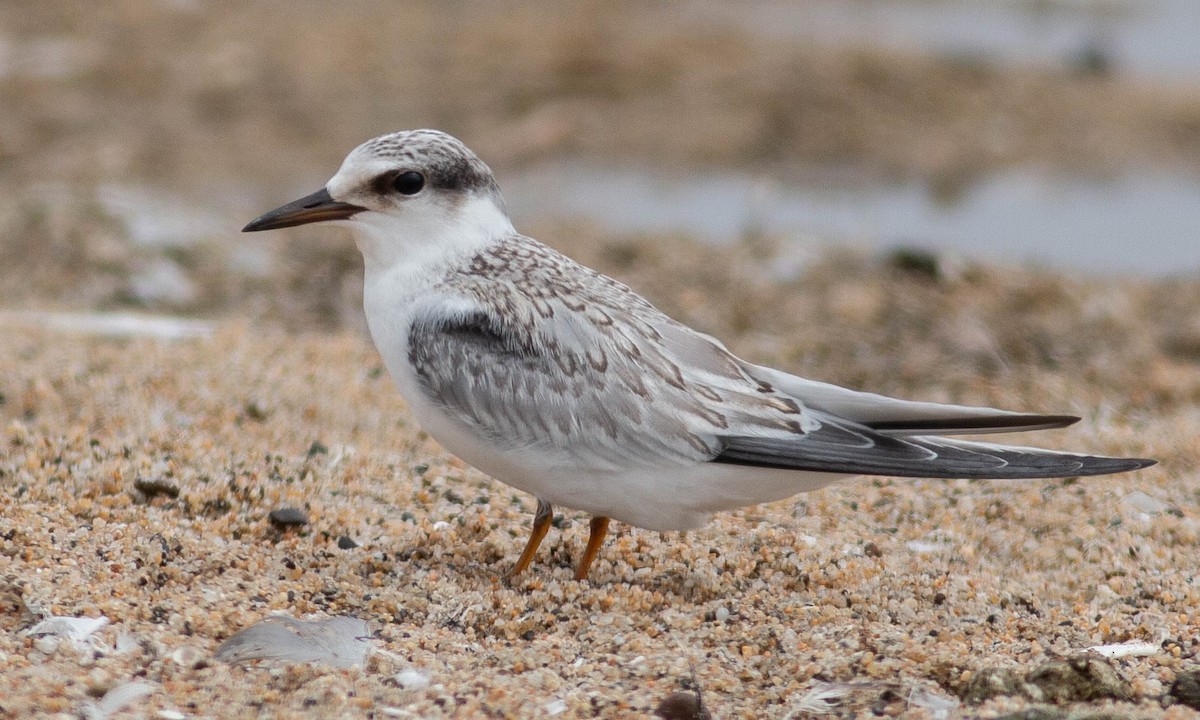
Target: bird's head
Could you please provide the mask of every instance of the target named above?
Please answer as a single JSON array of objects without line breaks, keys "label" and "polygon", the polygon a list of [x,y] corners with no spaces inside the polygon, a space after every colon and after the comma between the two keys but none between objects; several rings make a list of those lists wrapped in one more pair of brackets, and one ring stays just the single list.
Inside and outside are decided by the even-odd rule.
[{"label": "bird's head", "polygon": [[392,133],[369,140],[352,151],[323,189],[266,213],[244,226],[245,233],[322,222],[347,223],[354,231],[365,256],[382,260],[412,250],[446,250],[488,242],[513,231],[496,180],[487,165],[458,139],[437,130],[415,130]]}]

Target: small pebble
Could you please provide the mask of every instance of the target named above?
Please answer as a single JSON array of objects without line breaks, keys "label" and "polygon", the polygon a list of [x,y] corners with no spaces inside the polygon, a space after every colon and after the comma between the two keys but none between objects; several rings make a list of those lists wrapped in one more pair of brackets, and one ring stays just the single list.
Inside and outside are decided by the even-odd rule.
[{"label": "small pebble", "polygon": [[665,720],[713,720],[712,716],[704,705],[702,698],[698,692],[689,692],[679,691],[670,695],[661,702],[654,711],[656,716]]},{"label": "small pebble", "polygon": [[173,662],[182,667],[192,669],[198,668],[204,663],[206,656],[204,652],[194,646],[188,645],[183,645],[172,651],[168,656]]},{"label": "small pebble", "polygon": [[52,655],[58,648],[60,644],[59,638],[52,636],[43,636],[34,639],[33,644],[34,648],[45,655]]},{"label": "small pebble", "polygon": [[171,478],[163,477],[138,477],[134,482],[134,487],[148,498],[152,498],[159,495],[163,495],[172,498],[178,497],[180,490],[178,483]]},{"label": "small pebble", "polygon": [[339,549],[347,550],[359,547],[359,544],[353,539],[348,536],[344,535],[338,538],[337,545]]},{"label": "small pebble", "polygon": [[293,507],[283,507],[271,511],[268,516],[270,521],[279,530],[305,525],[309,522],[309,518],[303,510]]},{"label": "small pebble", "polygon": [[1193,709],[1200,710],[1200,670],[1191,670],[1179,673],[1168,691],[1168,696],[1177,702]]},{"label": "small pebble", "polygon": [[398,686],[407,690],[421,690],[430,686],[431,680],[429,676],[417,670],[411,668],[398,672],[393,676]]},{"label": "small pebble", "polygon": [[270,415],[270,410],[258,401],[250,401],[245,404],[244,409],[244,413],[247,418],[256,422],[264,422]]}]

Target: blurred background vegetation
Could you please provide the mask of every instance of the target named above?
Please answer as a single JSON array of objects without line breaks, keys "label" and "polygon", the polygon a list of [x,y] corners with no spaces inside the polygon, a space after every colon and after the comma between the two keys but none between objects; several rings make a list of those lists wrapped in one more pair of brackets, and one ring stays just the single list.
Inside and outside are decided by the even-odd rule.
[{"label": "blurred background vegetation", "polygon": [[[398,128],[437,127],[461,137],[495,168],[520,229],[630,282],[668,310],[757,358],[888,391],[917,384],[932,361],[989,378],[1022,367],[1083,367],[1101,378],[1134,368],[1147,378],[1164,362],[1189,367],[1200,359],[1200,242],[1200,48],[1186,29],[1200,26],[1200,8],[1187,0],[1004,0],[810,0],[804,3],[630,2],[233,2],[229,0],[124,0],[101,4],[48,1],[0,4],[0,306],[8,309],[143,310],[240,319],[309,332],[361,325],[358,253],[338,232],[318,227],[246,237],[238,229],[258,213],[319,187],[358,142]],[[1177,378],[1140,394],[1179,396]],[[898,344],[921,351],[904,358],[878,351]]]}]

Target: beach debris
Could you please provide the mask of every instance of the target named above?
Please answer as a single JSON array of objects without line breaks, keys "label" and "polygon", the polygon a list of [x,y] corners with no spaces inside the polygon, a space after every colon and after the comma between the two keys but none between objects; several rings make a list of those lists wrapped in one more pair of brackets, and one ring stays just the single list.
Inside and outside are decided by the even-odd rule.
[{"label": "beach debris", "polygon": [[1029,683],[1041,689],[1044,700],[1054,703],[1084,702],[1107,698],[1122,700],[1133,699],[1132,689],[1107,660],[1091,655],[1081,654],[1064,659],[1047,662],[1034,669],[1027,677]]},{"label": "beach debris", "polygon": [[153,477],[139,477],[134,480],[134,488],[148,499],[161,495],[173,498],[179,497],[180,489],[179,484],[172,478],[161,476]]},{"label": "beach debris", "polygon": [[265,403],[257,399],[253,399],[246,402],[243,407],[243,417],[255,422],[264,422],[271,416],[272,412],[269,406]]},{"label": "beach debris", "polygon": [[190,669],[196,669],[205,666],[207,658],[203,651],[192,645],[182,645],[171,652],[168,656],[174,663],[182,667]]},{"label": "beach debris", "polygon": [[1145,642],[1128,642],[1126,643],[1111,644],[1088,647],[1088,651],[1096,653],[1108,658],[1145,657],[1157,655],[1164,651],[1160,644]]},{"label": "beach debris", "polygon": [[790,706],[783,720],[793,720],[810,715],[820,715],[842,713],[850,706],[877,705],[899,699],[898,686],[894,683],[872,681],[832,682],[815,681],[812,687]]},{"label": "beach debris", "polygon": [[68,640],[78,649],[89,649],[95,646],[97,639],[93,637],[94,633],[109,623],[109,618],[102,616],[97,618],[58,616],[54,616],[41,621],[25,631],[24,635],[38,639],[35,643],[39,650],[48,654],[55,650],[61,640]]},{"label": "beach debris", "polygon": [[1174,701],[1194,709],[1200,710],[1200,669],[1180,672],[1168,690],[1166,697]]},{"label": "beach debris", "polygon": [[659,703],[654,712],[656,716],[665,720],[715,720],[704,704],[702,696],[698,687],[693,692],[680,691],[673,693]]},{"label": "beach debris", "polygon": [[151,694],[156,690],[156,686],[149,683],[133,681],[109,689],[100,700],[85,702],[79,714],[87,720],[104,720],[113,714],[131,706],[143,698]]},{"label": "beach debris", "polygon": [[288,506],[272,510],[268,515],[268,519],[275,528],[282,531],[288,529],[305,525],[309,522],[308,514],[302,509]]},{"label": "beach debris", "polygon": [[237,664],[257,660],[279,661],[286,663],[325,663],[339,668],[362,664],[371,648],[371,634],[365,621],[349,616],[339,616],[316,620],[301,620],[287,616],[272,616],[242,630],[225,640],[216,650],[213,657],[218,661]]},{"label": "beach debris", "polygon": [[427,674],[412,668],[408,668],[397,673],[392,677],[399,687],[406,690],[422,690],[429,687],[431,683],[431,677]]},{"label": "beach debris", "polygon": [[910,706],[925,709],[933,720],[945,720],[953,715],[957,715],[957,711],[961,704],[958,699],[939,693],[927,688],[915,688],[908,694],[907,701]]},{"label": "beach debris", "polygon": [[1132,687],[1119,675],[1106,658],[1090,653],[1082,653],[1066,658],[1047,661],[1025,674],[1014,668],[984,668],[973,675],[963,694],[964,702],[976,704],[998,696],[1021,696],[1033,702],[1057,704],[1092,701],[1107,698],[1122,700],[1133,699]]}]

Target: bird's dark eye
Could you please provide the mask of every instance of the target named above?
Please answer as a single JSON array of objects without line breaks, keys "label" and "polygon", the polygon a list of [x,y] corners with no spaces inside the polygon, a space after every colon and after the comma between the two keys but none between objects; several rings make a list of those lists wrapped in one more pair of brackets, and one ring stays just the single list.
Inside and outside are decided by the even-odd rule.
[{"label": "bird's dark eye", "polygon": [[408,171],[400,174],[395,177],[392,182],[392,187],[398,192],[403,195],[414,195],[421,191],[425,184],[425,178],[421,173],[413,171]]}]

